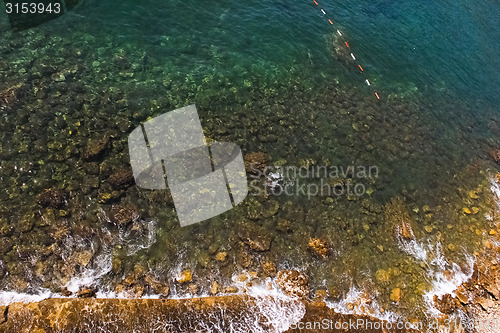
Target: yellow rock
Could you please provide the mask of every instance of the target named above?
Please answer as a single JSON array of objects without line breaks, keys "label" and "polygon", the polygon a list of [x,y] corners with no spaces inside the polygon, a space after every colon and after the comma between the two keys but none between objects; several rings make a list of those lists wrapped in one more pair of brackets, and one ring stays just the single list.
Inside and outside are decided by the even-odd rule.
[{"label": "yellow rock", "polygon": [[218,252],[215,257],[215,258],[217,261],[221,261],[222,262],[226,260],[227,254],[226,252]]},{"label": "yellow rock", "polygon": [[93,255],[92,251],[89,250],[85,251],[77,252],[74,254],[75,260],[79,265],[84,266],[84,267],[88,265],[91,260],[93,256]]},{"label": "yellow rock", "polygon": [[471,214],[471,210],[468,208],[465,207],[462,209],[463,213],[464,213],[468,215]]},{"label": "yellow rock", "polygon": [[423,295],[427,290],[427,288],[426,284],[422,282],[417,285],[416,290],[418,293]]},{"label": "yellow rock", "polygon": [[473,214],[477,214],[479,212],[479,208],[474,206],[472,208],[472,212]]},{"label": "yellow rock", "polygon": [[248,276],[244,274],[241,274],[237,276],[236,279],[237,282],[244,282],[248,280]]},{"label": "yellow rock", "polygon": [[489,231],[490,236],[491,235],[495,235],[496,233],[496,231],[492,229]]},{"label": "yellow rock", "polygon": [[400,288],[396,288],[394,289],[393,289],[390,295],[390,299],[394,302],[398,303],[400,301],[402,292]]},{"label": "yellow rock", "polygon": [[218,293],[219,289],[219,284],[215,280],[212,284],[210,291],[211,294],[214,295]]},{"label": "yellow rock", "polygon": [[327,291],[322,289],[318,289],[320,290],[316,290],[314,294],[314,298],[318,300],[322,300],[325,299],[327,295]]},{"label": "yellow rock", "polygon": [[181,283],[190,282],[192,279],[192,273],[190,269],[185,269],[187,270],[182,271],[180,276],[177,278],[177,282]]},{"label": "yellow rock", "polygon": [[478,196],[476,191],[472,190],[468,192],[469,197],[473,199],[478,199]]},{"label": "yellow rock", "polygon": [[433,230],[433,226],[431,225],[426,225],[424,228],[426,232],[431,233]]},{"label": "yellow rock", "polygon": [[230,287],[226,287],[224,290],[225,293],[236,293],[240,290],[235,286],[228,286]]},{"label": "yellow rock", "polygon": [[380,269],[376,271],[375,275],[376,279],[380,282],[389,282],[390,278],[390,274],[386,271],[382,269]]}]

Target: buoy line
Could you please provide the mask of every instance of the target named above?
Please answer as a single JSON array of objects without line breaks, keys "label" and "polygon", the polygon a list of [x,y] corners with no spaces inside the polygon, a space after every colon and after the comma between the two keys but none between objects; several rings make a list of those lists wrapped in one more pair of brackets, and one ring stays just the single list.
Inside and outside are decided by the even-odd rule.
[{"label": "buoy line", "polygon": [[[343,41],[346,48],[354,62],[357,64],[357,68],[361,71],[359,72],[363,74],[366,76],[366,72],[365,71],[359,62],[359,61],[352,51],[350,46],[348,42],[341,31],[338,28],[336,31],[339,36]],[[322,8],[317,0],[313,0],[314,4],[319,8],[321,12],[324,16],[328,16],[327,13],[324,8]],[[371,83],[368,78],[365,78],[365,83],[369,86],[373,88],[372,84]],[[378,100],[381,100],[380,96],[378,92],[374,90],[374,94]],[[334,25],[332,18],[328,18],[327,21],[331,24],[329,25]]]}]

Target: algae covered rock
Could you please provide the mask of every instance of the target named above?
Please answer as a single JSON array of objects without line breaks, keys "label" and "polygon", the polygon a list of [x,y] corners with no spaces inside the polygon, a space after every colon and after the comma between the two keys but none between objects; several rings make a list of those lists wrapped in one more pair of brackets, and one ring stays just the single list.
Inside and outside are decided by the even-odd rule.
[{"label": "algae covered rock", "polygon": [[271,247],[272,237],[266,229],[262,227],[252,224],[243,224],[239,226],[238,234],[239,238],[254,251],[268,251]]},{"label": "algae covered rock", "polygon": [[127,226],[133,222],[139,220],[140,216],[137,210],[132,206],[127,206],[119,204],[115,204],[110,210],[109,215],[110,222],[120,227],[124,227]]},{"label": "algae covered rock", "polygon": [[261,152],[251,152],[253,153],[249,153],[244,156],[244,162],[246,171],[251,173],[258,174],[258,173],[263,171],[266,166],[266,165],[269,160],[269,158],[265,153]]},{"label": "algae covered rock", "polygon": [[93,160],[98,159],[101,155],[108,147],[110,142],[110,138],[107,134],[99,138],[89,140],[85,149],[83,153],[83,158],[86,160]]},{"label": "algae covered rock", "polygon": [[111,174],[110,178],[109,176],[109,181],[111,185],[114,189],[121,190],[125,189],[133,184],[134,180],[133,174],[131,170],[129,169],[123,169],[115,172]]},{"label": "algae covered rock", "polygon": [[383,269],[380,269],[376,271],[375,276],[377,281],[383,283],[387,283],[389,282],[391,277],[388,271],[387,271]]},{"label": "algae covered rock", "polygon": [[490,151],[490,155],[497,164],[500,164],[500,150],[498,149],[494,149]]},{"label": "algae covered rock", "polygon": [[42,207],[59,208],[63,207],[66,203],[68,198],[68,192],[54,188],[50,188],[39,194],[37,200]]},{"label": "algae covered rock", "polygon": [[0,255],[3,255],[10,251],[13,248],[14,244],[12,240],[10,238],[6,237],[1,237],[0,240]]}]

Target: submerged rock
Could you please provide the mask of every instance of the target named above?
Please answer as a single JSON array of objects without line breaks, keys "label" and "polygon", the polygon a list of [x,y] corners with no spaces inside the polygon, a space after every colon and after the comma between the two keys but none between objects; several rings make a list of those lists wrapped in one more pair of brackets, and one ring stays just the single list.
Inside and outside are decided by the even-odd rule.
[{"label": "submerged rock", "polygon": [[284,233],[288,233],[293,231],[292,223],[288,220],[284,219],[279,219],[276,224],[276,229],[281,232]]},{"label": "submerged rock", "polygon": [[221,251],[216,254],[215,259],[218,261],[223,262],[225,261],[227,256],[227,252],[223,252]]},{"label": "submerged rock", "polygon": [[150,287],[155,294],[159,294],[161,296],[168,296],[170,291],[169,287],[166,285],[157,280],[152,276],[149,274],[147,274],[144,279],[144,280]]},{"label": "submerged rock", "polygon": [[400,288],[395,288],[391,291],[390,298],[392,301],[397,303],[400,302],[401,298],[402,292]]},{"label": "submerged rock", "polygon": [[1,237],[0,240],[0,254],[3,255],[10,251],[13,248],[14,244],[12,240],[10,238],[6,237]]},{"label": "submerged rock", "polygon": [[398,226],[397,227],[397,231],[400,237],[407,240],[410,240],[415,238],[413,231],[409,222],[407,221],[402,221],[400,225]]},{"label": "submerged rock", "polygon": [[132,223],[140,218],[140,216],[135,207],[117,204],[112,207],[109,213],[109,217],[111,222],[116,225],[120,227],[125,227]]},{"label": "submerged rock", "polygon": [[266,229],[262,227],[251,224],[249,225],[245,225],[241,226],[238,232],[239,238],[254,251],[268,251],[271,247],[272,237]]},{"label": "submerged rock", "polygon": [[312,252],[312,253],[321,258],[327,258],[330,252],[330,249],[328,244],[323,240],[319,238],[310,238],[309,243],[308,242],[309,248]]},{"label": "submerged rock", "polygon": [[10,86],[4,89],[0,90],[0,108],[4,106],[5,105],[9,105],[14,103],[18,101],[22,94],[26,89],[26,86],[22,83],[18,83],[16,84],[10,85]]},{"label": "submerged rock", "polygon": [[111,185],[114,189],[118,189],[122,190],[127,188],[133,184],[134,180],[133,174],[131,170],[127,169],[123,169],[115,172],[109,177],[109,181]]},{"label": "submerged rock", "polygon": [[67,202],[68,194],[66,191],[60,190],[54,188],[50,188],[39,194],[37,200],[40,205],[44,207],[56,208],[60,208],[64,206]]},{"label": "submerged rock", "polygon": [[102,137],[97,139],[91,139],[87,144],[87,146],[83,153],[83,158],[86,160],[93,160],[99,158],[101,154],[105,151],[108,146],[110,141],[110,136],[106,135]]},{"label": "submerged rock", "polygon": [[277,270],[276,266],[273,262],[269,261],[266,261],[261,264],[261,275],[263,278],[270,277],[275,277],[277,272]]},{"label": "submerged rock", "polygon": [[497,164],[500,164],[500,150],[498,149],[494,149],[490,151],[490,155]]},{"label": "submerged rock", "polygon": [[390,280],[390,275],[388,271],[382,269],[378,269],[375,274],[376,280],[382,283],[388,283]]},{"label": "submerged rock", "polygon": [[261,152],[253,152],[245,155],[244,158],[245,169],[250,173],[257,174],[263,171],[269,159],[269,158],[265,153]]},{"label": "submerged rock", "polygon": [[242,251],[238,251],[236,257],[237,264],[244,268],[247,268],[253,265],[254,263],[254,256],[247,251],[249,250],[243,249]]},{"label": "submerged rock", "polygon": [[278,212],[279,208],[279,204],[277,201],[273,200],[267,200],[269,201],[265,201],[262,205],[262,216],[265,218],[269,218],[273,216]]}]

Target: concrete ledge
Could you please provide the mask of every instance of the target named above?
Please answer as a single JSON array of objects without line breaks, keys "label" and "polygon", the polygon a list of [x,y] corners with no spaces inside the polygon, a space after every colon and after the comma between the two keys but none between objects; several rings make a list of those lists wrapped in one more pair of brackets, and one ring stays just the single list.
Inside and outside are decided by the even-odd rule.
[{"label": "concrete ledge", "polygon": [[351,322],[359,320],[382,323],[378,320],[367,316],[341,315],[326,307],[323,302],[313,303],[296,300],[284,300],[267,296],[255,298],[247,295],[233,295],[227,296],[186,299],[99,299],[93,298],[77,299],[48,299],[34,303],[14,303],[6,307],[0,307],[0,332],[111,332],[249,332],[280,332],[291,326],[290,318],[295,322],[300,318],[302,324],[286,332],[411,332],[398,330],[370,329],[360,330],[300,329],[299,326],[305,327],[306,322],[320,322],[325,319],[335,322]]}]

